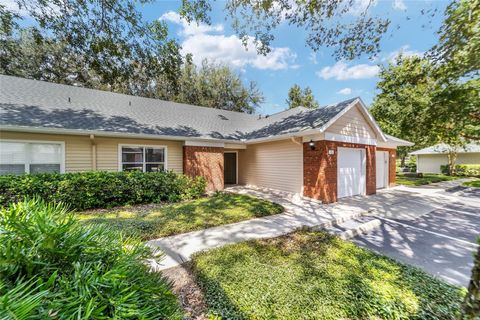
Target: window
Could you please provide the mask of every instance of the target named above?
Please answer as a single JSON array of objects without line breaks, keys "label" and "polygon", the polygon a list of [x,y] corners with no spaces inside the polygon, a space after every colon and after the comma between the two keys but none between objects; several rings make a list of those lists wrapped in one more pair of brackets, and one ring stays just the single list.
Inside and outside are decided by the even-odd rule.
[{"label": "window", "polygon": [[0,175],[15,174],[57,172],[64,172],[64,167],[63,159],[64,157],[64,143],[44,142],[4,141],[0,141]]},{"label": "window", "polygon": [[146,172],[158,172],[166,170],[166,147],[160,146],[142,146],[120,145],[119,166],[119,171],[127,171],[136,170]]}]

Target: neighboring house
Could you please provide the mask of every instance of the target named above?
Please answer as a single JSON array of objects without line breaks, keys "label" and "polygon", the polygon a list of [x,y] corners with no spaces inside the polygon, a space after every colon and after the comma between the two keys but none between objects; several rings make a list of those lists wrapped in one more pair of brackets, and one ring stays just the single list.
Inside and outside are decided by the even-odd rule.
[{"label": "neighboring house", "polygon": [[203,175],[208,183],[208,190],[222,190],[226,184],[252,185],[288,191],[329,203],[342,197],[360,194],[374,194],[377,189],[395,184],[395,150],[397,146],[413,144],[384,134],[360,99],[356,98],[313,110],[298,107],[268,116],[255,115],[189,105],[7,76],[0,76],[0,173],[68,172],[98,170],[118,171],[136,169],[146,171],[170,170],[192,176]]},{"label": "neighboring house", "polygon": [[[417,162],[417,172],[430,173],[441,173],[440,166],[448,164],[448,158],[447,154],[451,148],[445,144],[439,144],[410,153],[410,155],[416,156]],[[457,157],[454,164],[473,164],[480,165],[480,144],[468,144],[464,147],[457,147]]]}]

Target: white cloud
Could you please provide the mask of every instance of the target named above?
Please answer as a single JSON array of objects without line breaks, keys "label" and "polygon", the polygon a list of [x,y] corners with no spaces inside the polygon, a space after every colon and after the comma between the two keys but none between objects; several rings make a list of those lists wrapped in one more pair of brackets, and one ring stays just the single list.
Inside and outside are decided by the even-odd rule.
[{"label": "white cloud", "polygon": [[347,87],[348,88],[344,88],[338,91],[337,94],[346,95],[350,95],[352,93],[352,89]]},{"label": "white cloud", "polygon": [[297,56],[289,47],[272,47],[271,52],[264,56],[257,53],[254,43],[254,37],[248,37],[246,49],[239,37],[235,35],[228,36],[223,34],[218,34],[224,31],[223,25],[219,24],[210,26],[205,24],[189,24],[184,20],[176,12],[168,11],[159,18],[183,26],[179,34],[185,38],[181,43],[182,49],[182,54],[192,53],[193,57],[193,62],[198,65],[205,59],[219,63],[223,63],[239,69],[249,66],[259,69],[266,70],[281,70],[290,68],[293,69],[300,67],[295,62]]},{"label": "white cloud", "polygon": [[317,57],[317,53],[315,52],[311,52],[308,59],[314,64],[316,64],[314,65],[318,64]]},{"label": "white cloud", "polygon": [[397,10],[405,11],[407,8],[407,7],[403,0],[394,0],[392,4],[392,7]]},{"label": "white cloud", "polygon": [[412,48],[411,50],[409,45],[405,45],[400,48],[387,54],[382,60],[382,61],[387,62],[395,62],[397,58],[401,53],[403,57],[419,56],[423,56],[424,53],[413,49]]},{"label": "white cloud", "polygon": [[[348,10],[348,13],[354,16],[358,16],[362,14],[368,9],[377,5],[378,0],[354,0],[351,6]],[[347,0],[347,5],[351,5],[350,4]]]},{"label": "white cloud", "polygon": [[361,64],[349,66],[343,61],[338,61],[335,65],[324,68],[317,72],[317,76],[318,76],[326,80],[333,78],[337,80],[363,79],[371,78],[376,76],[379,73],[380,69],[379,67],[375,65]]}]

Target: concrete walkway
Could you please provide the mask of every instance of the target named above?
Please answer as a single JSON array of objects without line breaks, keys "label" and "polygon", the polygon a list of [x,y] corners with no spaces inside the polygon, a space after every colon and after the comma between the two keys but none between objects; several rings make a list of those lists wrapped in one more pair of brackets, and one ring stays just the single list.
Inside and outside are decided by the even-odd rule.
[{"label": "concrete walkway", "polygon": [[149,245],[162,251],[167,255],[160,263],[151,260],[152,268],[159,270],[167,269],[178,265],[191,259],[192,254],[201,251],[246,240],[275,237],[283,235],[302,227],[325,227],[357,217],[363,214],[370,214],[387,218],[395,217],[396,220],[412,221],[421,216],[449,205],[468,202],[478,202],[480,207],[480,199],[463,197],[457,193],[463,191],[445,191],[457,188],[460,181],[430,185],[425,187],[408,187],[400,186],[378,191],[376,195],[345,198],[334,204],[326,205],[312,200],[301,198],[290,193],[267,189],[238,186],[227,188],[226,191],[250,195],[277,203],[285,207],[285,212],[281,214],[260,218],[253,219],[241,222],[148,241]]},{"label": "concrete walkway", "polygon": [[211,228],[172,236],[149,241],[147,244],[164,252],[166,256],[160,263],[150,261],[152,268],[156,270],[162,270],[174,267],[191,259],[193,253],[247,240],[276,237],[292,232],[300,227],[325,227],[359,216],[366,211],[360,207],[340,204],[332,205],[323,205],[316,201],[301,198],[290,193],[268,189],[250,188],[239,186],[226,188],[226,191],[250,195],[280,204],[285,208],[284,213]]}]

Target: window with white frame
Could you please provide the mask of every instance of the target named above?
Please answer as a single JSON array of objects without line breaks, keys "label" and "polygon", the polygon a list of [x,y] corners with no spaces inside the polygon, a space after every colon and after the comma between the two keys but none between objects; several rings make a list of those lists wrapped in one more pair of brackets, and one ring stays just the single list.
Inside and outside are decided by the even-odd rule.
[{"label": "window with white frame", "polygon": [[120,145],[120,165],[119,169],[122,171],[127,171],[136,170],[144,172],[158,172],[166,170],[166,147],[162,146],[153,146],[131,145]]},{"label": "window with white frame", "polygon": [[63,143],[47,142],[6,141],[2,140],[0,143],[0,175],[13,174],[24,174],[63,172],[64,165],[63,160],[64,156]]}]

